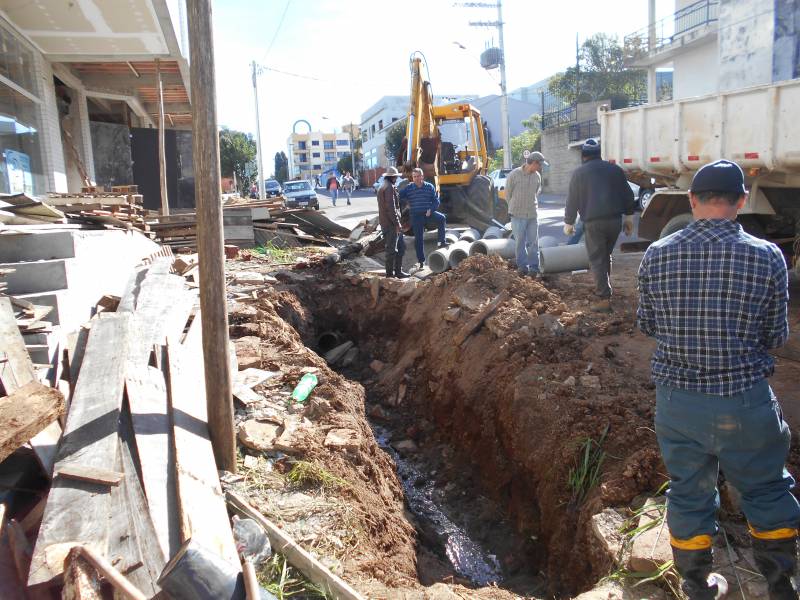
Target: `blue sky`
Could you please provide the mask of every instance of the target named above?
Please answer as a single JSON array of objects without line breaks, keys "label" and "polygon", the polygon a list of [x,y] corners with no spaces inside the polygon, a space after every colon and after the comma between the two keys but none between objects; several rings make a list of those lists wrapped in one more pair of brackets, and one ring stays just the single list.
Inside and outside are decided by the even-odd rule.
[{"label": "blue sky", "polygon": [[[272,171],[272,158],[277,151],[286,150],[286,140],[296,119],[308,119],[314,129],[332,130],[350,122],[359,123],[361,114],[382,96],[407,94],[409,86],[408,58],[415,49],[427,57],[434,94],[499,94],[499,71],[484,72],[477,61],[481,51],[496,38],[496,29],[470,26],[469,21],[496,21],[496,9],[464,8],[452,0],[405,0],[396,3],[379,0],[287,0],[268,0],[217,0],[214,4],[214,34],[219,125],[255,133],[255,113],[249,63],[254,60],[273,69],[304,76],[298,77],[265,70],[259,78],[261,129],[267,175]],[[508,91],[538,81],[574,63],[576,33],[581,41],[598,31],[622,36],[647,26],[647,0],[562,0],[548,3],[541,0],[503,0]],[[672,0],[657,0],[658,15],[670,14],[675,8]],[[468,48],[463,51],[453,41]],[[285,10],[282,27],[277,29]]]}]

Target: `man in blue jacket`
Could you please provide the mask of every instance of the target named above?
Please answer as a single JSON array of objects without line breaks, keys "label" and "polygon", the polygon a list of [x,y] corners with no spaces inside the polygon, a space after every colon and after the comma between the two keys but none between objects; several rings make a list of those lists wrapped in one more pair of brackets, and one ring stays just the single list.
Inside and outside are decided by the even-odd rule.
[{"label": "man in blue jacket", "polygon": [[410,211],[412,229],[415,239],[415,248],[420,268],[424,266],[425,258],[423,244],[423,237],[425,225],[430,222],[434,222],[438,228],[438,247],[446,247],[445,234],[446,218],[444,214],[437,211],[440,201],[433,185],[424,181],[423,172],[421,168],[415,168],[412,172],[413,183],[406,186],[399,194],[401,203],[407,203]]}]

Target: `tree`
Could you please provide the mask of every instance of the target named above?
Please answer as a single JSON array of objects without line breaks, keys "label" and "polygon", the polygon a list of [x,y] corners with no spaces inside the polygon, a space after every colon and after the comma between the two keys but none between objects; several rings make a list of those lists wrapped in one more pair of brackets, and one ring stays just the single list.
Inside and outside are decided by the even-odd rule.
[{"label": "tree", "polygon": [[256,155],[256,145],[251,134],[224,128],[220,132],[220,161],[221,175],[225,177],[236,177],[239,191],[247,190],[251,185],[255,173],[248,174],[247,164],[253,161]]},{"label": "tree", "polygon": [[578,67],[569,67],[565,72],[552,77],[548,85],[549,92],[570,103],[612,99],[612,105],[625,106],[631,101],[642,97],[646,92],[646,73],[642,70],[626,69],[623,60],[623,49],[616,37],[602,33],[598,33],[588,39],[580,46]]},{"label": "tree", "polygon": [[[511,166],[518,166],[522,164],[524,158],[523,154],[525,150],[533,151],[537,147],[540,137],[540,130],[529,129],[510,139],[510,146],[512,155]],[[490,161],[489,170],[492,171],[503,167],[504,150],[501,148],[496,151],[494,158]]]},{"label": "tree", "polygon": [[390,125],[387,129],[385,139],[385,153],[390,165],[395,163],[397,155],[401,148],[403,139],[405,136],[405,121]]},{"label": "tree", "polygon": [[285,153],[281,151],[276,153],[274,157],[274,169],[275,179],[282,184],[288,179],[288,158]]},{"label": "tree", "polygon": [[337,170],[343,174],[347,172],[353,173],[352,160],[352,154],[348,153],[346,156],[338,160],[337,165]]}]

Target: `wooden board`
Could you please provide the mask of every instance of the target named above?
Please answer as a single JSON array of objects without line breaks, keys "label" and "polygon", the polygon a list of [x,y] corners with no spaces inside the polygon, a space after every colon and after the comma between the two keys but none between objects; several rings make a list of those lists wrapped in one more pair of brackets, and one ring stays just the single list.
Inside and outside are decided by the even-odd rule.
[{"label": "wooden board", "polygon": [[0,382],[5,390],[5,394],[10,394],[23,385],[36,380],[36,377],[32,362],[25,347],[24,340],[17,326],[12,305],[8,297],[0,297]]},{"label": "wooden board", "polygon": [[87,467],[80,465],[63,465],[54,473],[58,477],[110,486],[118,486],[125,475],[121,472],[108,469],[93,467]]},{"label": "wooden board", "polygon": [[[132,316],[126,313],[104,313],[93,322],[59,450],[56,468],[76,464],[113,470],[118,468],[118,423],[124,385],[125,356],[128,346]],[[79,541],[105,555],[109,544],[109,517],[113,509],[108,486],[57,478],[53,482],[35,548],[28,583],[32,585],[57,583],[62,574],[64,558],[71,545]]]},{"label": "wooden board", "polygon": [[0,462],[29,440],[45,429],[48,425],[57,420],[64,410],[64,398],[58,390],[51,388],[34,381],[18,388],[7,397],[0,398],[0,451]]},{"label": "wooden board", "polygon": [[210,441],[207,424],[207,414],[201,339],[201,318],[198,312],[183,344],[177,345],[167,344],[168,386],[173,418],[174,447],[181,535],[181,543],[191,538],[233,565],[240,565],[219,480],[213,449]]},{"label": "wooden board", "polygon": [[151,518],[154,524],[161,549],[165,556],[172,556],[180,546],[180,538],[174,465],[174,449],[170,439],[170,426],[165,379],[161,370],[147,365],[129,365],[126,381],[126,392],[132,415],[133,428],[136,432],[135,443],[142,475],[142,480]]},{"label": "wooden board", "polygon": [[509,294],[505,289],[483,308],[466,323],[457,333],[454,337],[454,341],[456,345],[460,345],[471,335],[481,327],[486,319],[504,302],[509,298]]},{"label": "wooden board", "polygon": [[57,449],[62,433],[62,428],[59,421],[54,421],[35,436],[30,439],[30,444],[34,451],[36,457],[45,475],[50,478],[52,475],[57,453]]}]

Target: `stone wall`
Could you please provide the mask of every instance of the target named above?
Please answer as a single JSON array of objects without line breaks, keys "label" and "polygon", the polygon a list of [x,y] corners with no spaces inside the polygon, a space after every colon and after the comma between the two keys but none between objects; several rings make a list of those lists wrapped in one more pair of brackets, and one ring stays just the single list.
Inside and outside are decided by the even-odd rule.
[{"label": "stone wall", "polygon": [[570,180],[572,173],[581,163],[580,146],[569,148],[569,125],[548,129],[543,132],[541,143],[542,152],[550,164],[549,170],[544,175],[543,190],[548,193],[567,194]]}]

